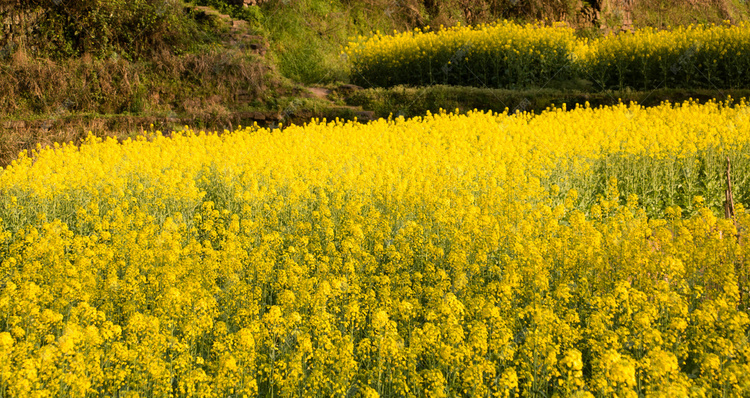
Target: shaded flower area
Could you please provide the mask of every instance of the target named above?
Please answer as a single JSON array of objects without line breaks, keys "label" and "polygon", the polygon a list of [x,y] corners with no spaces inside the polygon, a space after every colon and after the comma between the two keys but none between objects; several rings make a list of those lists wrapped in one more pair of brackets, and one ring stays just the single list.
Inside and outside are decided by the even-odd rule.
[{"label": "shaded flower area", "polygon": [[378,32],[368,37],[362,36],[352,39],[344,51],[350,62],[352,80],[365,87],[388,87],[398,85],[420,86],[438,84],[499,88],[545,87],[554,82],[588,81],[594,90],[626,89],[647,90],[662,88],[750,88],[750,24],[724,25],[696,25],[676,27],[671,30],[644,29],[591,40],[577,38],[574,29],[560,23],[547,26],[538,23],[523,25],[508,21],[474,26],[459,26],[437,30],[416,30],[388,35]]}]

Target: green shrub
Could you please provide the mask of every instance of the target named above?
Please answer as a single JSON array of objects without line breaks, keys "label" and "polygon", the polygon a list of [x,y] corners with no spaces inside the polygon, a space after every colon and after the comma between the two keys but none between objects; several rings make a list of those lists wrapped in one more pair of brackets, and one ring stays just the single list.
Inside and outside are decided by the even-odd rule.
[{"label": "green shrub", "polygon": [[[24,40],[27,47],[38,55],[58,59],[89,54],[97,58],[115,56],[121,56],[131,60],[167,48],[178,52],[194,45],[200,40],[195,23],[186,17],[182,2],[178,0],[80,0],[72,1],[50,0],[30,0],[21,2],[17,7],[8,7],[9,0],[3,0],[0,4],[6,7],[0,7],[0,19],[24,16],[30,34]],[[7,42],[18,40],[17,37],[8,36],[1,39]]]}]

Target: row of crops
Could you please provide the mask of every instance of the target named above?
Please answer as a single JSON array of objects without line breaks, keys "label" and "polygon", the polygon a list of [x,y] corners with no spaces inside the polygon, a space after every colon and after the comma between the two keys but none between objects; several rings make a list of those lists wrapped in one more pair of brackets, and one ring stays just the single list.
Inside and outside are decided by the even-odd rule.
[{"label": "row of crops", "polygon": [[750,24],[711,26],[690,26],[664,30],[645,29],[606,37],[592,41],[577,38],[573,29],[564,26],[522,25],[507,21],[472,27],[459,26],[436,31],[418,30],[390,35],[377,34],[352,41],[344,51],[350,60],[352,81],[367,87],[402,85],[419,86],[437,84],[462,85],[497,88],[516,88],[548,85],[551,81],[584,80],[592,82],[595,89],[713,88],[750,88]]},{"label": "row of crops", "polygon": [[[750,109],[747,105],[686,103],[645,109],[637,105],[513,115],[474,112],[359,123],[314,123],[275,131],[254,127],[220,135],[186,131],[166,139],[159,134],[122,143],[92,138],[82,146],[62,145],[23,156],[0,175],[0,397],[157,397],[330,396],[403,397],[558,396],[562,397],[711,396],[741,397],[750,394],[748,215],[750,180]],[[731,163],[737,218],[725,219],[723,209],[727,159]]]}]

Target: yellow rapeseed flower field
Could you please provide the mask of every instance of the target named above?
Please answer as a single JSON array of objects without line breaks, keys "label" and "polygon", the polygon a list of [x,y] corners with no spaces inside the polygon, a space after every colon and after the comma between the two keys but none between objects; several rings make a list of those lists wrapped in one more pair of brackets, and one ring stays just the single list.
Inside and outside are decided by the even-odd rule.
[{"label": "yellow rapeseed flower field", "polygon": [[571,65],[573,50],[577,43],[573,29],[562,26],[547,27],[540,24],[519,25],[508,20],[491,24],[472,26],[457,26],[434,31],[429,28],[387,35],[377,32],[369,38],[361,36],[349,43],[343,52],[349,57],[352,67],[351,76],[354,81],[368,87],[375,86],[445,84],[499,87],[522,87],[553,78],[564,78],[571,75],[567,69]]},{"label": "yellow rapeseed flower field", "polygon": [[678,27],[668,31],[658,31],[651,28],[639,30],[632,34],[611,35],[599,40],[592,42],[585,55],[579,57],[582,67],[592,79],[607,88],[623,88],[627,86],[637,89],[663,87],[750,88],[750,79],[747,75],[750,65],[750,23],[741,23],[737,25],[707,26],[703,25]]},{"label": "yellow rapeseed flower field", "polygon": [[[131,141],[91,138],[81,146],[61,145],[27,154],[0,173],[0,397],[225,397],[328,396],[401,397],[555,396],[564,397],[707,396],[741,397],[750,394],[747,237],[750,216],[745,212],[750,172],[750,108],[744,104],[688,103],[647,108],[629,104],[603,108],[552,109],[542,114],[449,113],[367,123],[317,122],[276,131],[255,127],[221,134],[187,131],[166,138],[157,133]],[[722,207],[727,157],[731,164],[737,217],[725,220]]]},{"label": "yellow rapeseed flower field", "polygon": [[577,38],[573,29],[562,25],[544,26],[537,24],[521,25],[503,20],[495,24],[474,26],[459,26],[432,31],[428,29],[385,35],[378,32],[371,36],[354,38],[344,50],[350,61],[352,79],[359,84],[369,87],[377,86],[445,84],[503,88],[546,86],[553,80],[581,79],[590,81],[596,89],[645,89],[682,87],[729,88],[746,88],[750,86],[750,24],[688,26],[659,31],[649,28],[630,33],[611,35],[592,41]]}]

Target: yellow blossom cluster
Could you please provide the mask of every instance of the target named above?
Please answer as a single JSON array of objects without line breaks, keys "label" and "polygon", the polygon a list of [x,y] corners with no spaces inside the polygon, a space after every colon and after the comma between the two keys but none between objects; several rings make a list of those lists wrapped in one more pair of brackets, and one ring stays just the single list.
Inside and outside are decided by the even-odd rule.
[{"label": "yellow blossom cluster", "polygon": [[591,78],[604,88],[623,88],[628,86],[635,89],[688,87],[721,88],[745,88],[750,86],[750,77],[746,72],[750,67],[750,23],[741,23],[737,25],[691,25],[667,31],[647,28],[635,32],[609,36],[593,42],[585,55],[581,56],[582,68],[587,71]]},{"label": "yellow blossom cluster", "polygon": [[344,51],[351,61],[351,76],[354,82],[369,87],[375,86],[447,84],[498,87],[522,87],[556,78],[560,79],[570,77],[570,69],[574,47],[577,43],[574,30],[563,26],[548,27],[538,24],[521,25],[507,21],[475,26],[459,26],[433,31],[429,28],[386,35],[377,32],[371,37],[360,37],[351,41]]},{"label": "yellow blossom cluster", "polygon": [[376,86],[445,84],[503,88],[510,87],[545,86],[552,80],[583,79],[591,81],[597,89],[647,89],[675,87],[738,88],[750,86],[750,78],[746,72],[750,67],[750,24],[724,25],[694,25],[665,30],[645,29],[608,36],[594,40],[576,38],[574,30],[564,25],[542,26],[538,24],[521,25],[506,21],[488,25],[453,27],[436,31],[412,31],[387,35],[377,33],[370,37],[360,37],[351,41],[344,51],[350,59],[352,80],[369,87]]},{"label": "yellow blossom cluster", "polygon": [[[750,385],[748,230],[747,197],[750,150],[750,111],[744,104],[689,103],[648,108],[628,104],[604,108],[552,109],[541,114],[445,113],[407,120],[402,118],[369,122],[317,122],[274,131],[255,126],[222,134],[186,131],[167,138],[158,133],[123,142],[92,137],[81,146],[59,145],[22,156],[0,175],[0,397],[246,397],[263,396],[466,397],[489,396],[629,397],[644,396],[748,396]],[[736,218],[726,220],[714,198],[728,157],[734,174]],[[689,208],[664,199],[649,208],[643,198],[654,201],[669,191],[693,195]]]}]

